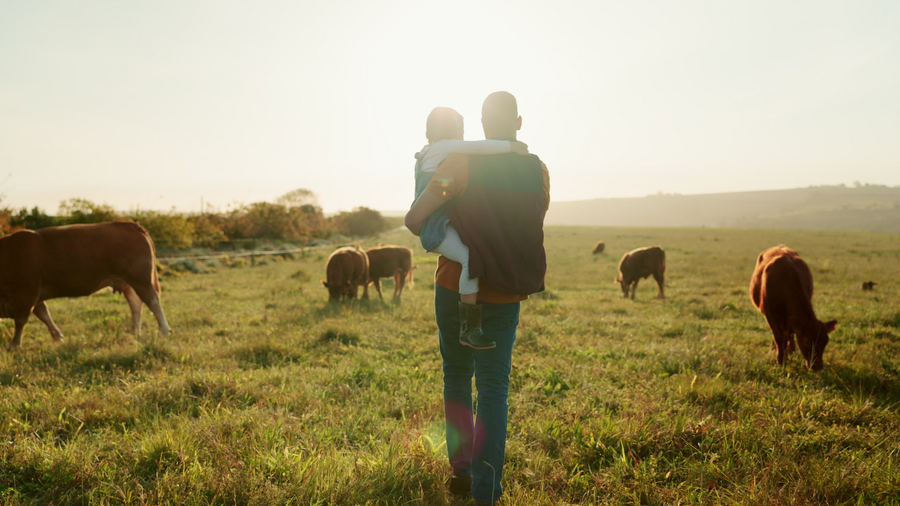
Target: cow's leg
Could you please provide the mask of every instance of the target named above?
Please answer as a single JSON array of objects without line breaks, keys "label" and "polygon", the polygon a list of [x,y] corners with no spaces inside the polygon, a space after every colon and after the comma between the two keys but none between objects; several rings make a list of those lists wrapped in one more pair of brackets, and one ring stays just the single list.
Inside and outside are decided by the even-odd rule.
[{"label": "cow's leg", "polygon": [[786,354],[791,354],[796,350],[795,339],[795,333],[791,330],[786,330]]},{"label": "cow's leg", "polygon": [[398,270],[394,275],[395,285],[395,290],[394,299],[399,300],[403,290],[405,283],[406,277],[406,273],[402,271]]},{"label": "cow's leg", "polygon": [[631,292],[631,299],[633,300],[635,299],[636,289],[638,285],[639,279],[633,281],[630,288]]},{"label": "cow's leg", "polygon": [[160,329],[160,333],[164,336],[168,334],[171,330],[164,314],[159,297],[155,290],[149,287],[133,286],[133,289],[143,303],[147,305],[156,318]]},{"label": "cow's leg", "polygon": [[18,316],[14,317],[15,327],[15,331],[13,339],[11,343],[7,347],[7,351],[10,351],[20,346],[24,328],[28,320],[31,311],[28,311],[23,313],[24,315],[20,313]]},{"label": "cow's leg", "polygon": [[772,332],[775,347],[777,351],[777,356],[776,361],[779,366],[783,366],[787,345],[786,341],[787,339],[787,331],[786,327],[782,325],[774,318],[769,318],[767,315],[766,319]]},{"label": "cow's leg", "polygon": [[664,291],[664,274],[660,273],[661,274],[653,274],[653,276],[658,285],[658,293],[657,298],[661,299],[665,298]]},{"label": "cow's leg", "polygon": [[141,332],[142,306],[142,300],[131,286],[126,284],[123,284],[116,288],[122,292],[130,308],[132,317],[132,322],[131,331],[135,336],[139,336]]},{"label": "cow's leg", "polygon": [[32,311],[39,320],[45,324],[50,332],[52,339],[58,342],[63,340],[63,335],[52,319],[49,310],[43,301],[34,306]]},{"label": "cow's leg", "polygon": [[380,299],[384,300],[383,299],[383,295],[381,289],[381,285],[380,278],[378,278],[373,281],[373,285],[379,295]]}]

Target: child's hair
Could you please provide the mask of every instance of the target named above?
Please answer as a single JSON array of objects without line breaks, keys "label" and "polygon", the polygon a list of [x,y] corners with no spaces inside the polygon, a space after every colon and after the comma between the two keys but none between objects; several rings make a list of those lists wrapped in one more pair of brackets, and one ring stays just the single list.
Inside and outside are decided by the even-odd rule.
[{"label": "child's hair", "polygon": [[463,118],[458,112],[451,108],[443,107],[437,107],[432,110],[427,119],[426,126],[426,136],[429,142],[432,143],[443,140],[459,138],[459,133],[463,127]]}]

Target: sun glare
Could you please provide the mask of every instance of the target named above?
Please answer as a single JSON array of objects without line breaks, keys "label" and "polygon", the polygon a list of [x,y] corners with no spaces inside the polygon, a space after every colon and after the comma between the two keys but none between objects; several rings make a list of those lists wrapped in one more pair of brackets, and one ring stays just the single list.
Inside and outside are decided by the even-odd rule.
[{"label": "sun glare", "polygon": [[[537,76],[528,76],[538,50],[521,46],[521,37],[511,19],[494,3],[459,2],[450,7],[443,3],[423,2],[409,5],[374,35],[363,59],[363,78],[360,83],[370,129],[393,132],[408,136],[412,131],[417,141],[424,142],[424,122],[429,111],[436,106],[453,107],[466,118],[466,139],[478,139],[483,137],[480,126],[480,102],[491,92],[515,86],[514,92],[525,92]],[[529,58],[520,55],[520,51],[527,53]]]}]

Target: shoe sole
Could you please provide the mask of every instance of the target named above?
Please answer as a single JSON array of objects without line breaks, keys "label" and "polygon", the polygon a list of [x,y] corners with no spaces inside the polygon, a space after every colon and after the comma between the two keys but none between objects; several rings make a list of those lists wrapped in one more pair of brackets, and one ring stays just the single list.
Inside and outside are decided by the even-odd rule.
[{"label": "shoe sole", "polygon": [[469,347],[476,350],[485,350],[492,349],[496,348],[496,345],[487,347],[477,347],[467,342],[460,340],[459,342],[461,345]]}]

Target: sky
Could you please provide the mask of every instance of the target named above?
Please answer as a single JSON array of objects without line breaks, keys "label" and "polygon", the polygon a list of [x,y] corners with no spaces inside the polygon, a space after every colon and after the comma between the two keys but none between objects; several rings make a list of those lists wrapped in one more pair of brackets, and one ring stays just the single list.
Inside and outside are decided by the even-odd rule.
[{"label": "sky", "polygon": [[153,2],[0,0],[0,189],[5,207],[39,206],[53,214],[63,199],[84,198],[123,209],[199,211],[201,204],[223,211],[246,202],[270,201],[295,188],[311,189],[326,213],[363,206],[381,210],[406,210],[413,200],[413,156],[425,143],[425,119],[434,106],[453,107],[465,117],[467,140],[481,139],[480,104],[489,93],[503,89],[516,95],[524,122],[518,137],[549,166],[553,201],[640,196],[659,192],[689,194],[774,189],[861,182],[898,186],[900,181],[900,5],[894,1],[553,1],[273,1],[243,2],[159,0]]}]

